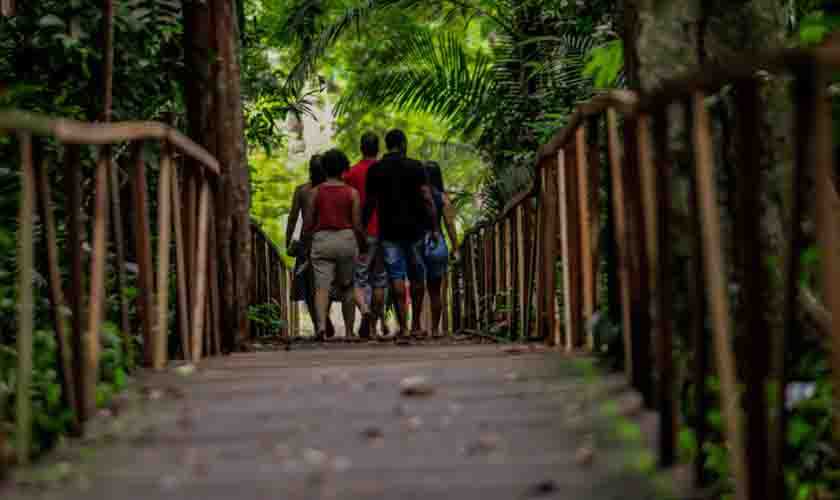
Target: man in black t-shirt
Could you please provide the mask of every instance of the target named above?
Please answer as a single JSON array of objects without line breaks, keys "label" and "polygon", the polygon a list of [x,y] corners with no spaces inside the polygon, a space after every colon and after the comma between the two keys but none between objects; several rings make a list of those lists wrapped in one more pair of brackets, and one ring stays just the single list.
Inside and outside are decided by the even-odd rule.
[{"label": "man in black t-shirt", "polygon": [[407,157],[407,138],[401,130],[392,130],[386,135],[385,142],[389,152],[369,169],[366,181],[366,197],[363,212],[363,225],[367,223],[375,207],[379,221],[379,236],[382,242],[386,266],[395,296],[401,335],[406,334],[406,278],[411,284],[414,330],[419,330],[419,319],[425,292],[426,273],[422,253],[424,239],[431,227],[435,237],[439,232],[439,219],[423,164]]}]

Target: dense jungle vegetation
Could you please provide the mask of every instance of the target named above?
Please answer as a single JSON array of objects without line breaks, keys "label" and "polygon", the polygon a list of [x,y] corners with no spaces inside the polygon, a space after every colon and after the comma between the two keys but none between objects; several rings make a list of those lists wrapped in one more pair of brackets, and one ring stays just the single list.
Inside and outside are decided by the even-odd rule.
[{"label": "dense jungle vegetation", "polygon": [[[705,49],[705,58],[715,59],[719,45],[737,48],[761,45],[766,28],[782,46],[813,46],[826,42],[840,25],[840,13],[832,1],[806,0],[684,2],[658,0],[650,18],[638,19],[638,2],[613,0],[245,0],[237,2],[242,103],[251,198],[250,213],[281,248],[293,188],[306,180],[307,134],[320,135],[356,160],[358,139],[368,129],[382,134],[395,126],[408,131],[411,155],[441,162],[448,188],[459,210],[459,231],[493,217],[509,199],[532,182],[536,149],[563,126],[575,105],[603,88],[651,88],[657,74],[673,72],[678,65],[650,32],[652,26],[682,27],[678,4],[694,5],[691,16],[719,44]],[[19,3],[16,15],[0,20],[0,106],[90,121],[98,119],[103,58],[101,47],[101,2],[90,0],[48,0]],[[165,120],[182,130],[188,130],[188,102],[195,74],[190,67],[185,14],[191,0],[116,0],[115,59],[113,120]],[[788,439],[787,489],[796,500],[833,498],[840,489],[840,456],[831,443],[831,390],[818,321],[804,317],[789,356],[790,376],[808,396],[791,401]],[[14,138],[0,137],[0,427],[0,433],[14,440],[16,263],[15,251],[20,180]],[[48,450],[71,431],[72,416],[62,401],[43,265],[36,266],[36,325],[34,369],[35,456]],[[129,356],[119,331],[119,310],[106,311],[100,386],[96,396],[102,407],[123,387],[140,360]],[[729,464],[726,446],[720,441],[721,412],[713,411],[708,423],[719,438],[707,447],[706,469],[723,493],[728,491]],[[803,287],[816,303],[818,251],[811,247],[801,255]],[[679,437],[686,460],[698,452],[692,433],[684,430]],[[682,380],[683,413],[691,418],[691,384]],[[63,182],[62,165],[52,161],[49,172],[57,186]],[[85,151],[84,166],[89,181],[95,163],[94,151]],[[683,341],[676,345],[681,366],[692,362]],[[0,440],[0,460],[10,459],[10,443]],[[58,190],[55,202],[59,222],[66,201]],[[773,12],[775,24],[765,25],[756,11]],[[129,273],[128,297],[136,295],[136,275]],[[782,256],[774,254],[767,264],[779,269]],[[66,237],[66,226],[58,225],[59,245]],[[738,17],[744,24],[727,24],[728,15]],[[124,178],[128,151],[119,160]],[[47,143],[46,152],[55,156],[55,146]],[[114,283],[106,284],[110,294],[117,294]],[[727,116],[724,98],[718,115]],[[42,227],[36,226],[36,237],[43,240]]]}]

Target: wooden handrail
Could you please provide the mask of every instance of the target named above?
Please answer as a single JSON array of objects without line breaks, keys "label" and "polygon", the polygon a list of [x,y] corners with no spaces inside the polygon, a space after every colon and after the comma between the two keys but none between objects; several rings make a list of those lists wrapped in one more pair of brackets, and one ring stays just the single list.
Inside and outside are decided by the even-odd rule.
[{"label": "wooden handrail", "polygon": [[26,132],[42,136],[51,136],[66,144],[104,145],[130,141],[154,139],[167,141],[177,150],[201,163],[208,171],[217,176],[220,174],[220,166],[217,160],[202,147],[175,129],[163,123],[147,121],[135,121],[108,123],[89,123],[61,118],[52,118],[47,116],[20,110],[0,111],[0,129],[10,131]]}]

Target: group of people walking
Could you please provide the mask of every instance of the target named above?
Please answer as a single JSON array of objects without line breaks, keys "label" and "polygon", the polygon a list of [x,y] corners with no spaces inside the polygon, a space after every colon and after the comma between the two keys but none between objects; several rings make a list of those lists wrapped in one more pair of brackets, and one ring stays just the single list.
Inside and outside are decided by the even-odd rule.
[{"label": "group of people walking", "polygon": [[[286,236],[288,253],[296,258],[294,292],[295,299],[306,303],[319,339],[331,338],[335,332],[328,315],[331,302],[341,301],[346,334],[352,336],[356,307],[362,314],[358,337],[371,338],[381,323],[380,338],[439,336],[442,313],[442,284],[447,272],[450,255],[449,248],[458,249],[457,238],[450,201],[445,191],[441,169],[435,161],[422,163],[407,156],[407,138],[402,130],[389,131],[385,137],[386,153],[379,158],[380,137],[371,132],[364,133],[360,142],[361,160],[351,167],[346,155],[336,148],[311,158],[309,168],[310,180],[295,190]],[[388,331],[384,315],[387,295],[395,306],[399,329],[395,334]],[[430,301],[432,322],[429,333],[422,330],[420,319],[427,290]],[[293,230],[302,216],[303,223],[300,239],[293,240]],[[411,304],[411,330],[407,326],[409,296]],[[442,234],[442,226],[449,234],[449,246]]]}]

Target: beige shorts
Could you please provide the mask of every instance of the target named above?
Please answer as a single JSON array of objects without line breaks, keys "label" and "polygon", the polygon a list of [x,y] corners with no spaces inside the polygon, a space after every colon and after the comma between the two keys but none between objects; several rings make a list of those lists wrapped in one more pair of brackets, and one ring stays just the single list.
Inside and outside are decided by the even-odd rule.
[{"label": "beige shorts", "polygon": [[333,288],[344,289],[352,285],[355,260],[358,255],[358,246],[353,230],[342,230],[340,231],[320,231],[314,234],[311,250],[311,260],[314,272],[316,289]]}]

